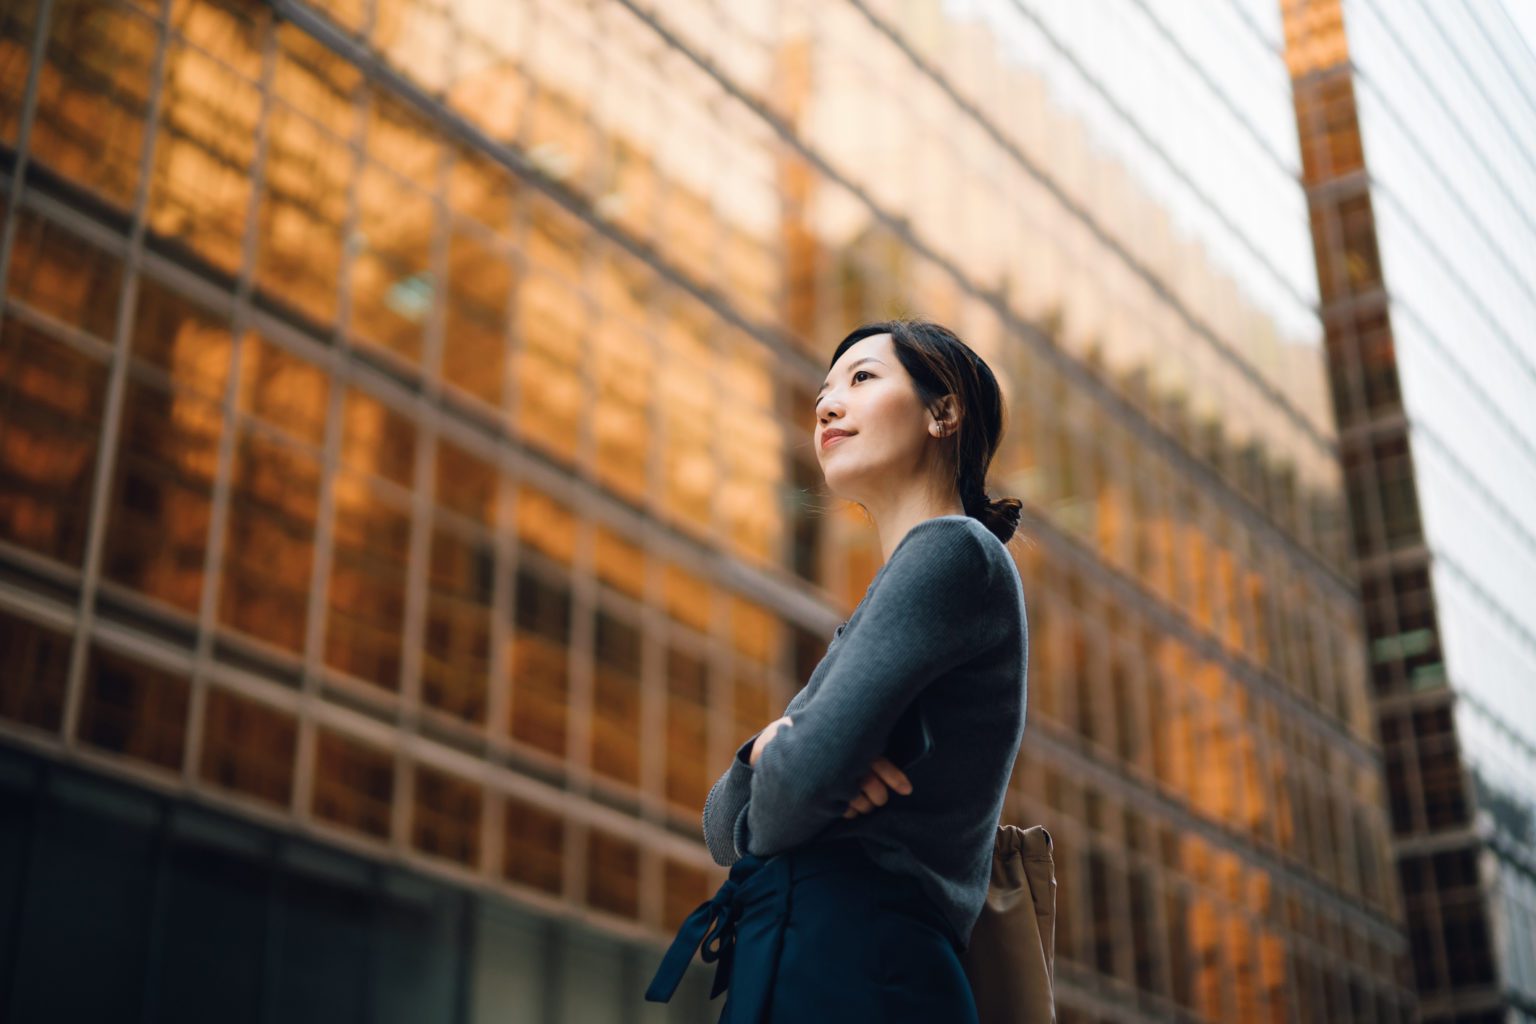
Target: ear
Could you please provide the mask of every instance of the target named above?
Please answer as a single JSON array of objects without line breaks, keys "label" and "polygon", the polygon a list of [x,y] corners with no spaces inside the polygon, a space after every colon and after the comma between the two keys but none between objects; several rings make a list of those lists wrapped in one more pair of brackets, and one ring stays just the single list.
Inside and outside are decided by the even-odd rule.
[{"label": "ear", "polygon": [[951,435],[959,425],[958,404],[954,394],[946,394],[935,403],[936,408],[933,413],[934,420],[930,425],[930,434],[941,437]]}]

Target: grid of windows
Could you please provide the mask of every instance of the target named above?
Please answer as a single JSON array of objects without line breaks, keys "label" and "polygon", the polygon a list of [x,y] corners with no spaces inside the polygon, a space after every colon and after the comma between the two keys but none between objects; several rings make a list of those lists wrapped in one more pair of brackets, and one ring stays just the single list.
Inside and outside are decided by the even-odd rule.
[{"label": "grid of windows", "polygon": [[1536,314],[1536,294],[1518,267],[1536,237],[1536,227],[1515,198],[1536,122],[1520,74],[1533,65],[1499,4],[1382,4],[1373,0],[1286,3],[1319,273],[1354,544],[1359,559],[1373,693],[1384,752],[1397,866],[1406,905],[1415,984],[1426,1021],[1531,1019],[1536,993],[1530,984],[1531,920],[1521,896],[1530,886],[1536,785],[1536,729],[1528,712],[1536,623],[1529,614],[1536,541],[1512,509],[1528,504],[1536,463],[1524,412],[1535,398],[1536,365],[1520,342]]},{"label": "grid of windows", "polygon": [[[916,311],[953,324],[999,372],[1012,416],[991,489],[1027,500],[1021,560],[1031,617],[1031,723],[1006,817],[1047,823],[1058,840],[1062,1019],[1333,1019],[1353,1005],[1383,1021],[1406,1018],[1398,927],[1354,597],[1343,578],[1348,529],[1315,347],[1279,342],[1273,302],[1286,277],[1260,259],[1236,276],[1179,232],[1151,192],[1087,140],[1032,74],[981,48],[998,88],[956,81],[910,15],[849,3],[797,30],[798,3],[754,19],[741,4],[640,13],[623,4],[528,4],[488,25],[476,4],[54,1],[43,21],[24,3],[0,13],[0,83],[31,119],[3,120],[4,313],[0,323],[0,565],[9,584],[0,629],[25,687],[0,690],[5,737],[169,786],[460,882],[494,886],[538,908],[572,905],[610,931],[660,936],[721,880],[697,838],[707,786],[739,741],[776,715],[876,568],[872,537],[824,493],[805,439],[828,339],[873,316]],[[874,98],[895,134],[953,128],[955,147],[919,147],[909,167],[854,159],[861,138],[837,133],[838,114]],[[1202,99],[1177,27],[1150,26],[1146,38]],[[1273,41],[1237,25],[1273,65],[1248,81],[1275,102]],[[1223,129],[1250,159],[1268,160],[1241,122]],[[970,23],[945,46],[994,44]]]}]

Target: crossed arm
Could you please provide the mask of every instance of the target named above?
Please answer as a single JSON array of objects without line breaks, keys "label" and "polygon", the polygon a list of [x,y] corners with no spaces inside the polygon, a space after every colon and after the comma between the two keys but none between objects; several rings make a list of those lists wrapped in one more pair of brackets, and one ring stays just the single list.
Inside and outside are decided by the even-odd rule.
[{"label": "crossed arm", "polygon": [[717,780],[706,801],[702,820],[706,842],[715,861],[727,867],[744,854],[768,856],[804,843],[843,815],[875,758],[881,753],[900,714],[929,683],[993,645],[1000,617],[986,614],[994,569],[978,538],[962,520],[934,518],[911,528],[926,533],[919,545],[904,542],[869,595],[858,627],[845,634],[838,656],[814,687],[803,688],[784,711],[795,723],[780,730],[762,749],[755,767],[748,762],[756,732],[739,747],[728,770]]}]

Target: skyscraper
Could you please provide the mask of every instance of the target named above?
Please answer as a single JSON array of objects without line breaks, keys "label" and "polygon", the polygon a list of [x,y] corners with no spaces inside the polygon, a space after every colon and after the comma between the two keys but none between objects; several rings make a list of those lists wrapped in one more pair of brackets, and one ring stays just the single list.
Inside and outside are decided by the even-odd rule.
[{"label": "skyscraper", "polygon": [[1030,719],[1004,820],[1051,828],[1060,878],[1057,970],[1062,1021],[1412,1019],[1413,1006],[1366,677],[1279,8],[1245,0],[1192,16],[1184,5],[890,2],[486,2],[482,0],[34,0],[0,12],[0,280],[0,738],[0,996],[11,1018],[534,1020],[714,1019],[702,965],[668,1008],[639,999],[671,928],[722,880],[698,833],[704,793],[742,739],[779,714],[873,574],[879,549],[860,515],[823,492],[811,442],[813,398],[836,340],[861,320],[919,313],[953,326],[999,373],[1010,418],[988,491],[1026,501],[1017,555],[1031,614]]},{"label": "skyscraper", "polygon": [[1330,375],[1347,479],[1354,549],[1365,607],[1371,686],[1388,771],[1396,863],[1406,903],[1415,979],[1425,1022],[1536,1020],[1536,539],[1527,512],[1536,500],[1536,217],[1536,57],[1498,0],[1455,4],[1348,2],[1287,3],[1287,35],[1328,340]]}]

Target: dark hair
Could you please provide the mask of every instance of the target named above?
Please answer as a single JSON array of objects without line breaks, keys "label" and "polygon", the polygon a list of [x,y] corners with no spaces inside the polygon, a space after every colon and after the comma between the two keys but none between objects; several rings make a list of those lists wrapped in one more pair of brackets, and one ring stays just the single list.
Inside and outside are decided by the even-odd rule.
[{"label": "dark hair", "polygon": [[1017,498],[989,498],[985,490],[986,472],[1002,438],[1004,413],[1002,398],[997,382],[988,365],[952,331],[936,323],[918,318],[900,318],[863,324],[848,334],[838,345],[829,364],[829,370],[848,347],[867,337],[890,333],[896,355],[915,384],[919,399],[930,409],[947,394],[954,394],[960,409],[959,428],[952,436],[949,462],[965,513],[978,520],[1006,544],[1015,535],[1023,505]]}]

